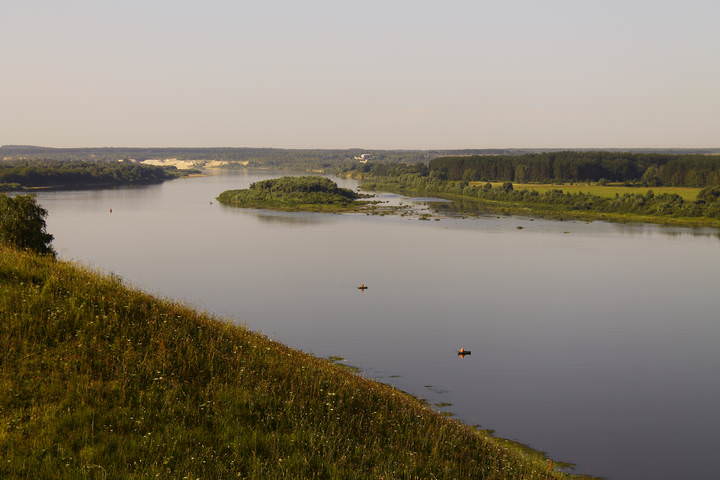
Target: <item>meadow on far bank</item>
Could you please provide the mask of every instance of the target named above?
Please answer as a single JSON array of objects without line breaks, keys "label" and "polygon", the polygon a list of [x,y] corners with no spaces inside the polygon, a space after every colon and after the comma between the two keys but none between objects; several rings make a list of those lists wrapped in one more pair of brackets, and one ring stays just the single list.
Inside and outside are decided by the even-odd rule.
[{"label": "meadow on far bank", "polygon": [[[568,193],[583,193],[611,199],[617,195],[632,194],[637,194],[644,195],[651,191],[658,195],[663,194],[675,194],[680,196],[687,201],[695,201],[702,188],[698,187],[656,186],[644,186],[640,185],[634,186],[617,183],[600,184],[598,183],[571,183],[567,184],[539,183],[513,183],[514,189],[535,191],[542,193],[554,190],[561,190]],[[474,181],[469,185],[481,187],[488,182]],[[501,187],[504,182],[489,182],[494,187]]]}]

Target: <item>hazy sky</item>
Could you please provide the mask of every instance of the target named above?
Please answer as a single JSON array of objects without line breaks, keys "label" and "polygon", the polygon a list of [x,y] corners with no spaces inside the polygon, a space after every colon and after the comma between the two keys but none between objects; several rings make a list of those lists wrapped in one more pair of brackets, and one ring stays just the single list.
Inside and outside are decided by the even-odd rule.
[{"label": "hazy sky", "polygon": [[236,146],[410,148],[616,146],[720,146],[720,0],[584,0],[364,1],[76,0],[0,0],[0,144],[36,144],[58,146]]}]

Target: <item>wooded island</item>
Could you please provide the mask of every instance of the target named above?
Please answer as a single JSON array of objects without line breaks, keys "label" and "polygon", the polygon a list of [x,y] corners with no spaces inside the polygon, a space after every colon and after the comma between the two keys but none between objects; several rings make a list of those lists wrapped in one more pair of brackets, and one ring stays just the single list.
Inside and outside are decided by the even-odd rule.
[{"label": "wooded island", "polygon": [[218,201],[226,205],[235,207],[279,210],[288,211],[347,212],[358,211],[365,206],[366,202],[356,202],[362,196],[353,190],[338,187],[336,183],[325,177],[313,176],[303,176],[299,177],[284,177],[256,182],[247,189],[225,191],[218,196]]}]

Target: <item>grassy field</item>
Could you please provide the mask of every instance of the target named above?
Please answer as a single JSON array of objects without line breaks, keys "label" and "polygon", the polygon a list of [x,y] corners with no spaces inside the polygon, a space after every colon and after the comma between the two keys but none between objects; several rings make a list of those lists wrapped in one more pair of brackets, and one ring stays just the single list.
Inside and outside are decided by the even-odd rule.
[{"label": "grassy field", "polygon": [[[514,183],[513,185],[516,190],[533,190],[541,193],[552,190],[562,190],[569,193],[586,193],[602,197],[610,198],[628,193],[633,194],[643,194],[650,190],[657,194],[676,194],[689,201],[694,201],[701,188],[691,187],[656,187],[626,186],[622,184],[612,184],[604,185],[575,183],[577,184],[532,184]],[[488,182],[471,182],[471,185],[477,186],[481,186]],[[505,182],[489,182],[494,186],[500,186]]]},{"label": "grassy field", "polygon": [[211,479],[444,479],[543,480],[568,478],[538,453],[439,415],[419,400],[386,385],[368,380],[332,363],[289,348],[263,336],[125,286],[119,278],[100,275],[72,264],[0,247],[0,479]]}]

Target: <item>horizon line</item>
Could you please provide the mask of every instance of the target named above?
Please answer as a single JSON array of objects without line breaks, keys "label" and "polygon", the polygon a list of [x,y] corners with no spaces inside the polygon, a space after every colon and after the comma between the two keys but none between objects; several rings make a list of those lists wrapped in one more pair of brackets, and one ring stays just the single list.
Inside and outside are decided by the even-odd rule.
[{"label": "horizon line", "polygon": [[674,150],[678,149],[691,150],[720,150],[720,146],[534,146],[530,147],[510,146],[476,147],[469,146],[451,147],[371,147],[349,146],[336,147],[318,146],[233,146],[203,145],[199,146],[175,145],[156,146],[118,145],[90,146],[86,145],[80,146],[54,146],[31,144],[15,144],[10,143],[0,145],[0,148],[40,148],[61,150],[66,149],[266,149],[289,150],[358,150],[381,151],[416,151],[471,150],[601,150],[605,149],[616,150],[636,150],[640,149],[651,150]]}]

